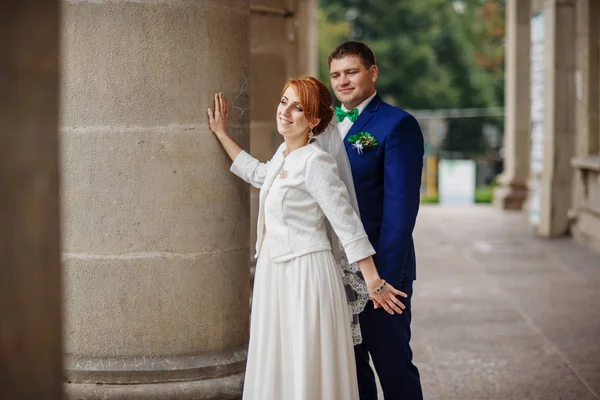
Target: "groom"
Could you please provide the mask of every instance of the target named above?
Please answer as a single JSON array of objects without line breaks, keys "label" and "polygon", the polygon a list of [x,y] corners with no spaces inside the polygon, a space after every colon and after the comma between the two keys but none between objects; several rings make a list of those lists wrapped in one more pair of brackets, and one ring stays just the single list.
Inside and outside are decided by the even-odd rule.
[{"label": "groom", "polygon": [[411,298],[414,281],[416,277],[415,254],[412,234],[419,207],[421,178],[424,149],[423,137],[418,123],[412,115],[383,101],[377,94],[375,87],[378,74],[374,53],[364,42],[348,41],[341,44],[333,50],[328,59],[332,89],[343,107],[336,109],[338,131],[344,141],[350,162],[362,221],[371,242],[376,251],[375,262],[380,276],[397,289],[409,295],[407,299],[402,299],[406,307],[403,313],[391,315],[383,310],[367,306],[360,316],[363,343],[355,347],[355,352],[360,396],[360,400],[378,400],[374,374],[369,363],[370,355],[380,380],[386,400],[419,400],[423,398],[418,369],[412,362],[412,351],[410,345]]}]

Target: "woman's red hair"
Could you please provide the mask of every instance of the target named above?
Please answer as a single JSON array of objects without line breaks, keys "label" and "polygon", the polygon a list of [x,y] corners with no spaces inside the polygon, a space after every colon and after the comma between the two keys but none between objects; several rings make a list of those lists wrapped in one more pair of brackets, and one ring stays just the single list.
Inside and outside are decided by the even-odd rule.
[{"label": "woman's red hair", "polygon": [[290,87],[294,90],[305,115],[310,122],[320,118],[319,124],[312,129],[315,136],[325,131],[333,116],[333,109],[331,108],[332,98],[328,88],[319,80],[313,77],[304,76],[302,77],[289,79],[283,87],[282,94]]}]

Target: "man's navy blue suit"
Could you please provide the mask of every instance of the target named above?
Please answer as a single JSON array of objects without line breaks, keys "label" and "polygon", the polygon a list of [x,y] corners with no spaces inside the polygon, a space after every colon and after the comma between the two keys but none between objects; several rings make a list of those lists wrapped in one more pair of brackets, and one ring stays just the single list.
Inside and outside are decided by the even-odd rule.
[{"label": "man's navy blue suit", "polygon": [[[418,369],[412,362],[412,352],[409,344],[411,335],[410,327],[412,286],[416,276],[415,252],[412,235],[419,207],[424,148],[422,132],[416,119],[410,114],[382,101],[377,94],[354,123],[344,139],[351,166],[361,218],[370,240],[377,253],[374,258],[379,275],[397,289],[410,295],[407,299],[399,299],[407,306],[402,315],[390,315],[382,309],[374,309],[370,302],[359,318],[364,342],[355,347],[360,400],[378,400],[374,375],[369,365],[369,352],[379,377],[386,400],[419,400],[423,398]],[[378,140],[379,146],[365,149],[361,156],[346,139],[359,132],[368,132]]]}]

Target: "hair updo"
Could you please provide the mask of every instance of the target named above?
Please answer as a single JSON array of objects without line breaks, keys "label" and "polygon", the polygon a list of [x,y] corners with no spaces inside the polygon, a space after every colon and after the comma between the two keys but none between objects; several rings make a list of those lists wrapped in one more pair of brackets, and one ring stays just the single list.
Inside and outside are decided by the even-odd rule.
[{"label": "hair updo", "polygon": [[292,87],[298,98],[306,117],[310,122],[320,118],[319,124],[314,127],[312,131],[315,136],[320,134],[325,131],[333,116],[333,110],[331,107],[332,101],[332,97],[328,89],[323,82],[313,77],[307,76],[290,79],[286,82],[282,91],[282,95],[286,91],[288,87]]}]

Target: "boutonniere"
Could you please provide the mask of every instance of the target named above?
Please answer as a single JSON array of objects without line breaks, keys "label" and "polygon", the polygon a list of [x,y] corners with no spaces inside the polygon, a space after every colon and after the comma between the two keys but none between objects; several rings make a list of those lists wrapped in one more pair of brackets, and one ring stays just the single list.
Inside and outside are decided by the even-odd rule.
[{"label": "boutonniere", "polygon": [[348,138],[348,142],[353,145],[351,146],[358,152],[359,156],[363,154],[363,150],[370,148],[377,147],[379,144],[377,140],[374,136],[367,132],[358,132]]}]

